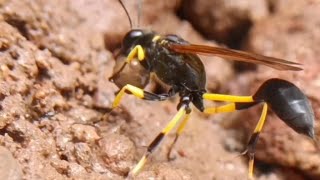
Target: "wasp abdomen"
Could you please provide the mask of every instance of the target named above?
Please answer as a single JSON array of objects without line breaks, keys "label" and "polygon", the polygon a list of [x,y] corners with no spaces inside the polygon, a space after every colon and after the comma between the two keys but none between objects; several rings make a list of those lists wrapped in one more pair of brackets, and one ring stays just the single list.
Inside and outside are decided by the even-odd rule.
[{"label": "wasp abdomen", "polygon": [[291,83],[287,81],[280,79],[270,79],[263,83],[253,97],[255,101],[262,101],[266,102],[269,106],[280,119],[297,132],[308,136],[312,138],[314,137],[314,114],[310,103],[307,98],[298,87]]}]

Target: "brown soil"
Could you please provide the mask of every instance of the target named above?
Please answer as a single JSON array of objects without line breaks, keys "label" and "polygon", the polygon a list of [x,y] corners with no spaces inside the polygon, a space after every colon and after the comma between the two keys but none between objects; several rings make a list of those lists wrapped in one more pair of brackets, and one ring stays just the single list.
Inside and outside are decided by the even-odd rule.
[{"label": "brown soil", "polygon": [[[122,8],[116,0],[97,1],[93,0],[2,0],[0,6],[0,179],[124,179],[126,175],[145,151],[147,146],[176,112],[176,99],[165,102],[146,102],[130,96],[125,97],[120,107],[109,113],[117,86],[107,80],[113,72],[114,61],[111,50],[118,48],[125,33],[130,29],[128,20]],[[249,94],[268,77],[280,76],[298,84],[312,100],[317,118],[319,101],[316,90],[319,83],[317,74],[316,49],[319,35],[316,31],[318,22],[312,19],[319,15],[319,4],[312,1],[305,3],[298,1],[293,2],[291,11],[284,7],[285,0],[277,2],[270,0],[255,4],[244,10],[241,3],[233,6],[213,6],[227,15],[239,9],[250,15],[255,8],[262,9],[251,16],[245,15],[241,18],[252,23],[253,28],[247,36],[238,38],[248,40],[244,47],[250,50],[289,59],[296,59],[305,64],[306,74],[283,74],[264,67],[246,73],[238,74],[231,62],[214,57],[202,57],[207,71],[208,91],[218,93],[235,93]],[[136,179],[237,179],[242,180],[247,178],[247,157],[238,155],[245,147],[248,135],[254,127],[255,122],[238,123],[245,118],[257,119],[259,115],[254,109],[245,114],[235,113],[207,117],[195,110],[188,125],[173,151],[174,161],[167,161],[166,153],[174,135],[168,136]],[[312,178],[320,177],[319,156],[313,144],[305,138],[298,135],[282,124],[278,125],[269,121],[257,150],[257,165],[256,174],[258,179],[304,179],[305,175]],[[194,43],[216,45],[206,39],[212,36],[202,35],[193,28],[199,26],[191,19],[182,20],[177,16],[177,12],[189,13],[197,19],[208,17],[208,15],[195,13],[185,8],[189,1],[162,1],[144,0],[143,5],[141,27],[154,29],[161,33],[170,33],[177,34]],[[136,26],[136,7],[134,1],[124,1]],[[294,39],[298,42],[306,42],[306,46],[298,51],[288,39]],[[214,18],[213,31],[224,19]],[[228,34],[224,34],[219,41],[230,42]],[[227,26],[229,35],[241,22],[233,26]],[[260,75],[266,71],[268,75],[256,76],[257,71]],[[224,127],[238,127],[226,131]],[[273,7],[272,11],[260,4]],[[230,22],[237,21],[230,16]],[[282,38],[276,38],[280,31]],[[291,56],[292,51],[298,53]],[[155,90],[152,85],[149,90]]]}]

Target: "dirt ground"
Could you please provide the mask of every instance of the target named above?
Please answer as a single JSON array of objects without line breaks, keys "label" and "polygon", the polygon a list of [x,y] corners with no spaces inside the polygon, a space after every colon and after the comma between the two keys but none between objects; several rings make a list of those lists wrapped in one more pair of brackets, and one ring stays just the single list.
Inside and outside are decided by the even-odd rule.
[{"label": "dirt ground", "polygon": [[[132,96],[125,96],[119,108],[110,111],[118,87],[107,79],[112,75],[115,60],[112,54],[120,47],[123,36],[130,30],[128,18],[117,0],[49,0],[1,0],[0,5],[0,161],[0,180],[33,179],[124,179],[129,171],[146,151],[146,147],[176,113],[177,97],[165,102],[150,102],[140,100]],[[320,41],[319,22],[320,3],[315,0],[260,0],[256,1],[244,0],[235,1],[221,0],[212,1],[202,0],[189,0],[163,1],[143,0],[139,28],[154,29],[160,33],[176,34],[193,43],[231,47],[295,61],[303,64],[304,72],[282,72],[266,67],[231,62],[215,57],[202,57],[207,73],[207,88],[209,92],[248,95],[253,93],[259,85],[269,78],[276,77],[289,80],[297,85],[311,101],[315,114],[315,131],[317,139],[319,135],[318,123],[320,100],[318,93],[320,82],[318,58],[320,54],[317,48]],[[175,134],[170,134],[153,154],[141,173],[134,179],[165,179],[169,180],[190,179],[240,180],[247,179],[248,164],[248,156],[240,156],[259,117],[261,108],[257,107],[247,111],[207,116],[194,109],[187,127],[173,150],[174,161],[167,161],[166,154]],[[313,141],[292,131],[271,112],[257,147],[255,174],[256,179],[264,180],[307,179],[320,179],[320,155]],[[125,5],[130,13],[135,28],[138,26],[136,1],[124,0]],[[153,81],[147,89],[158,92],[164,91]],[[205,102],[209,106],[216,105],[211,102]],[[129,76],[138,71],[129,71]]]}]

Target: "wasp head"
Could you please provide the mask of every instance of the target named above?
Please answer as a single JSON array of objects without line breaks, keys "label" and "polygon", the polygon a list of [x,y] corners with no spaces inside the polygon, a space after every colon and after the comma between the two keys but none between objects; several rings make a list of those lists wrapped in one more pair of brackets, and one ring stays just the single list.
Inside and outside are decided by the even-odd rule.
[{"label": "wasp head", "polygon": [[150,40],[152,40],[152,38],[154,35],[154,33],[153,32],[139,29],[132,29],[127,33],[123,39],[122,44],[122,53],[129,53],[131,49],[135,47],[137,45],[143,45]]},{"label": "wasp head", "polygon": [[121,50],[115,56],[116,62],[113,71],[113,75],[108,79],[114,82],[120,89],[127,84],[133,85],[137,87],[144,88],[148,84],[150,75],[147,69],[143,67],[140,63],[138,59],[134,58],[131,63],[125,64],[127,56],[133,48],[137,45],[144,45],[144,41],[146,43],[152,33],[150,31],[146,31],[138,29],[133,29],[127,33],[123,39],[122,44]]}]

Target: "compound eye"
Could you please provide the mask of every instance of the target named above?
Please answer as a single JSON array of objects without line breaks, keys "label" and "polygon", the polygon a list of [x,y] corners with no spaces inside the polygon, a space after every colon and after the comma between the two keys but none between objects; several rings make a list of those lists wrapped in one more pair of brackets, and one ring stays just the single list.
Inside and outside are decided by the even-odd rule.
[{"label": "compound eye", "polygon": [[133,30],[129,32],[128,37],[129,38],[135,38],[139,37],[143,35],[143,32],[140,30]]},{"label": "compound eye", "polygon": [[134,45],[134,43],[138,38],[143,36],[143,31],[141,30],[130,30],[132,31],[128,32],[123,40],[123,46],[125,49],[129,48]]}]

